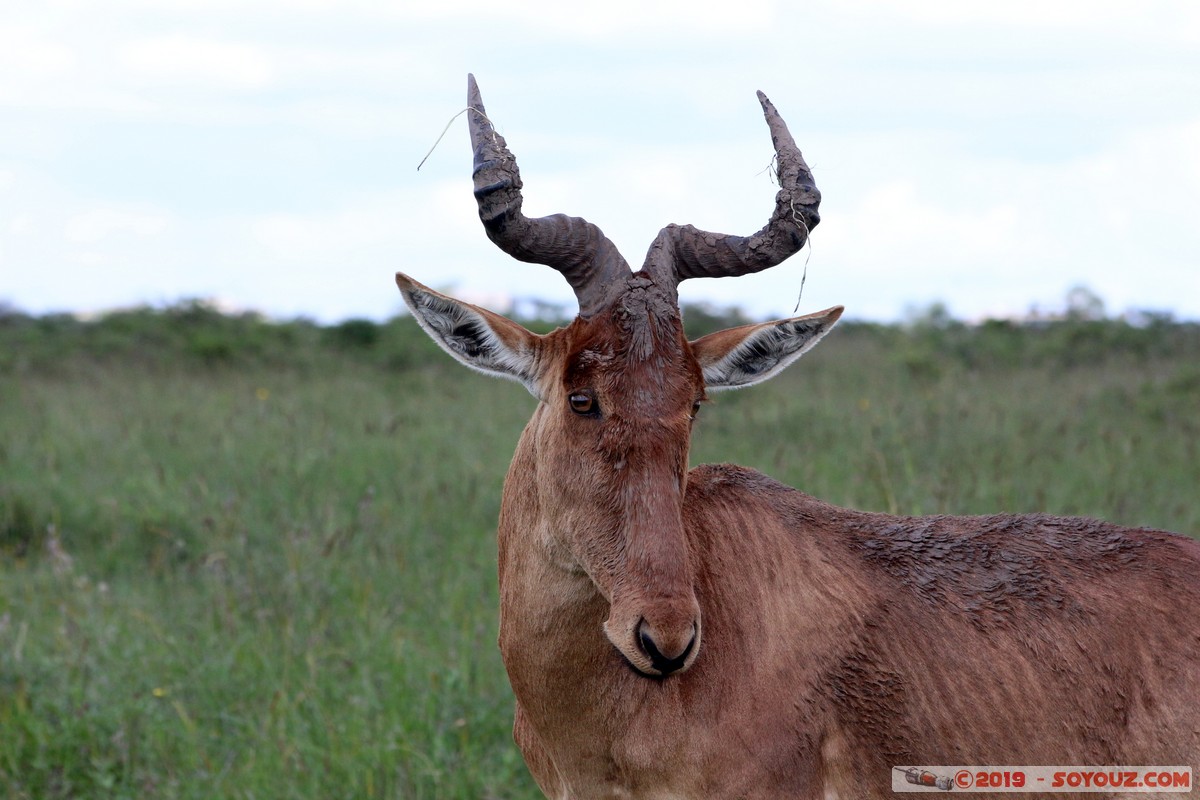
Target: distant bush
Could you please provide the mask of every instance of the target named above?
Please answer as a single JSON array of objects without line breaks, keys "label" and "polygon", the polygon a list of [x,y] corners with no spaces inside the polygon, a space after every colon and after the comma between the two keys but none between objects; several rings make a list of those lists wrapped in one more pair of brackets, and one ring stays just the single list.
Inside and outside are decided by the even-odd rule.
[{"label": "distant bush", "polygon": [[945,366],[956,365],[969,370],[990,370],[1037,366],[1065,368],[1103,363],[1115,359],[1140,359],[1154,357],[1200,356],[1200,325],[1192,323],[1164,323],[1137,327],[1122,320],[1065,319],[1021,324],[1005,320],[988,320],[974,327],[958,323],[940,327],[914,326],[896,332],[901,360],[919,365],[931,360]]},{"label": "distant bush", "polygon": [[739,307],[720,307],[710,303],[689,303],[682,306],[681,311],[687,335],[694,339],[724,329],[749,324],[755,321],[746,315]]},{"label": "distant bush", "polygon": [[[139,364],[150,369],[194,366],[209,369],[259,365],[314,369],[330,356],[400,372],[443,362],[444,356],[408,315],[380,323],[357,317],[326,327],[307,320],[272,321],[252,313],[224,314],[205,302],[190,300],[161,310],[145,307],[119,311],[91,320],[60,314],[33,316],[0,307],[0,374],[65,371],[82,361],[101,366],[114,362]],[[1120,320],[1096,318],[1092,310],[1057,319],[1020,322],[993,319],[972,326],[953,319],[945,307],[937,304],[910,312],[909,321],[903,325],[845,321],[834,336],[868,342],[884,351],[916,381],[931,382],[954,370],[1005,370],[1029,366],[1072,367],[1100,363],[1116,358],[1200,357],[1200,324],[1174,321],[1168,314],[1145,312]],[[692,338],[755,321],[739,309],[708,304],[685,304],[682,310],[686,332]],[[547,333],[562,322],[542,319],[521,321],[537,333]]]},{"label": "distant bush", "polygon": [[355,318],[345,321],[326,329],[326,339],[336,347],[347,349],[369,349],[375,346],[380,338],[379,326],[371,320]]}]

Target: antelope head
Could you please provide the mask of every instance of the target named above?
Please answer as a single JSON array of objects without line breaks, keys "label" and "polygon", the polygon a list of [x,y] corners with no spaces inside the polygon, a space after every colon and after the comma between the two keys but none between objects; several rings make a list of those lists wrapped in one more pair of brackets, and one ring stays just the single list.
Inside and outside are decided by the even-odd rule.
[{"label": "antelope head", "polygon": [[517,453],[532,464],[528,482],[519,489],[537,509],[536,539],[558,566],[590,582],[609,604],[603,634],[638,673],[656,678],[687,669],[701,652],[703,621],[695,585],[696,574],[683,520],[691,429],[707,391],[747,386],[774,376],[814,345],[838,321],[842,307],[794,318],[739,327],[689,341],[683,331],[676,287],[686,278],[738,276],[772,267],[800,250],[818,219],[819,191],[783,120],[763,93],[758,94],[774,143],[780,187],[768,225],[747,238],[706,232],[688,225],[664,227],[651,245],[643,267],[635,273],[597,226],[563,214],[531,219],[522,214],[522,183],[514,156],[487,118],[474,77],[468,77],[468,113],[474,156],[474,186],[481,220],[490,239],[512,258],[551,266],[564,276],[576,293],[580,312],[571,325],[540,336],[493,312],[444,296],[399,273],[396,282],[419,324],[452,356],[473,369],[520,381],[540,401]]}]

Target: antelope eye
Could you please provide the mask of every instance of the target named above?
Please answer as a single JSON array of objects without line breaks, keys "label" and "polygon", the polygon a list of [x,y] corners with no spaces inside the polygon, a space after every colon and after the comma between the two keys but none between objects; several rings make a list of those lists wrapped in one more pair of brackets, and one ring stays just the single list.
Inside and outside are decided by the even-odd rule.
[{"label": "antelope eye", "polygon": [[589,391],[577,391],[569,395],[569,403],[572,411],[578,414],[585,415],[594,414],[598,412],[598,407],[593,394]]}]

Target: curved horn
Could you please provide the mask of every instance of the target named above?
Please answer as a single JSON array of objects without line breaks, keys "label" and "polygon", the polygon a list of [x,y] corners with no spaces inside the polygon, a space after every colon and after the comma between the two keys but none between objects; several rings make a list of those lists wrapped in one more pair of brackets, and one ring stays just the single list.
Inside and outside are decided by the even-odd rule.
[{"label": "curved horn", "polygon": [[575,291],[582,317],[590,316],[600,310],[632,271],[615,246],[598,227],[580,218],[560,214],[539,218],[528,218],[522,214],[522,183],[515,158],[487,118],[474,75],[468,75],[468,115],[474,158],[474,193],[478,203],[480,217],[488,236],[501,250],[522,261],[548,265],[561,272]]},{"label": "curved horn", "polygon": [[702,231],[690,225],[669,225],[660,232],[652,244],[643,268],[659,283],[675,284],[688,278],[736,276],[760,271],[776,265],[800,250],[806,241],[809,233],[820,221],[818,210],[820,195],[812,175],[784,121],[768,98],[760,90],[757,94],[770,130],[777,157],[777,175],[780,188],[776,196],[775,210],[766,226],[748,238]]}]

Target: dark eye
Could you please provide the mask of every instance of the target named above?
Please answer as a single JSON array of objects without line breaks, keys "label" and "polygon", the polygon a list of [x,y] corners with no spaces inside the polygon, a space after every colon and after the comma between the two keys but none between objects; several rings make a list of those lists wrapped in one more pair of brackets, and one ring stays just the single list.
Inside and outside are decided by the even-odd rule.
[{"label": "dark eye", "polygon": [[701,400],[698,399],[694,401],[691,412],[691,418],[695,419],[697,416],[701,407]]},{"label": "dark eye", "polygon": [[599,410],[593,394],[590,390],[584,390],[571,393],[569,397],[569,403],[573,412],[583,415],[590,415],[597,414]]}]

